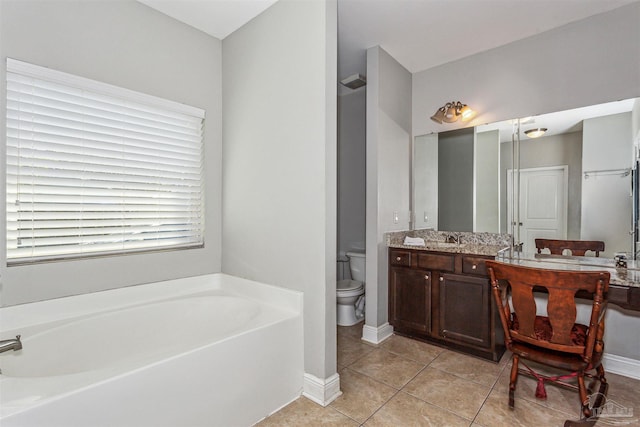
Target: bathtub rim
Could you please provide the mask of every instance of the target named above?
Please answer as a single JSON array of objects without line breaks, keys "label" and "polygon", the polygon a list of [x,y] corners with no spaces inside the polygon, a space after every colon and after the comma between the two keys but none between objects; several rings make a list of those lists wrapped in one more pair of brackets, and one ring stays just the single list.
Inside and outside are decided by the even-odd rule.
[{"label": "bathtub rim", "polygon": [[303,301],[303,292],[222,273],[211,274],[194,276],[100,291],[4,307],[0,307],[0,339],[12,338],[8,333],[14,333],[20,329],[44,326],[53,323],[62,322],[120,309],[128,308],[143,304],[161,301],[200,292],[219,290],[229,294],[277,307],[295,314],[302,313]]},{"label": "bathtub rim", "polygon": [[[91,383],[20,405],[9,405],[3,408],[0,419],[11,417],[15,415],[100,385],[109,383],[132,374],[154,368],[169,360],[174,360],[230,340],[237,336],[251,334],[283,321],[289,322],[298,317],[302,323],[303,293],[221,273],[213,274],[170,280],[55,299],[0,308],[1,333],[3,338],[10,331],[20,332],[20,329],[29,328],[35,330],[43,330],[97,315],[178,298],[210,294],[213,290],[222,294],[247,299],[263,305],[273,306],[284,313],[283,319],[276,322],[266,323],[237,333],[214,342],[209,343],[139,366],[116,373],[110,367],[104,370],[110,374]],[[0,376],[0,381],[3,385],[29,377]],[[110,302],[96,310],[96,304],[105,299]],[[123,297],[132,297],[123,303]]]}]

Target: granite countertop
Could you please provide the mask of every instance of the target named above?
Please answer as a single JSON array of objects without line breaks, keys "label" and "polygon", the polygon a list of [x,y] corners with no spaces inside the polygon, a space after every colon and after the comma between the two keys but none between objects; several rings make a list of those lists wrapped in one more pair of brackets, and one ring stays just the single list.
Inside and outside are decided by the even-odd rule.
[{"label": "granite countertop", "polygon": [[[466,254],[472,255],[497,256],[499,252],[509,248],[511,238],[508,234],[461,232],[452,232],[429,230],[411,230],[386,233],[386,242],[388,247],[394,248]],[[425,242],[425,246],[404,245],[405,237],[422,238]],[[459,238],[461,243],[446,243],[449,234]]]},{"label": "granite countertop", "polygon": [[[640,288],[640,261],[627,260],[627,268],[616,268],[613,260],[608,258],[569,256],[531,253],[527,254],[509,251],[511,236],[507,234],[439,231],[431,230],[408,230],[404,231],[390,232],[385,234],[387,247],[393,248],[443,252],[447,253],[489,256],[494,256],[498,261],[518,265],[539,268],[585,271],[606,271],[610,273],[610,284],[628,287]],[[422,238],[425,242],[424,246],[404,245],[405,237]],[[445,243],[450,235],[460,238],[461,244]]]},{"label": "granite countertop", "polygon": [[608,258],[586,257],[580,257],[544,254],[530,254],[514,253],[514,256],[510,258],[506,252],[496,258],[496,260],[501,262],[529,267],[538,268],[554,269],[580,271],[606,271],[610,273],[610,283],[628,287],[640,287],[640,269],[637,269],[637,261],[628,261],[628,268],[616,268],[613,260]]},{"label": "granite countertop", "polygon": [[497,256],[499,252],[505,249],[509,249],[503,246],[497,245],[475,244],[464,244],[460,245],[450,244],[443,244],[442,242],[430,241],[426,241],[424,246],[420,246],[397,244],[388,244],[387,246],[391,248],[410,249],[414,250],[431,251],[466,254],[472,255]]}]

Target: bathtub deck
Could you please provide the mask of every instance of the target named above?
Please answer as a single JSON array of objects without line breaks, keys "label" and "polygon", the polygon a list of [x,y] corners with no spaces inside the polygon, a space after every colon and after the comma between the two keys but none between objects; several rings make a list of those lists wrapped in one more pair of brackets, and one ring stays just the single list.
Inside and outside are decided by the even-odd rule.
[{"label": "bathtub deck", "polygon": [[[303,362],[302,297],[300,293],[221,274],[215,274],[114,290],[0,309],[1,337],[23,334],[24,347],[22,351],[0,355],[0,367],[7,366],[6,373],[0,375],[0,423],[4,427],[23,425],[35,426],[76,425],[108,426],[251,425],[300,395],[303,378]],[[202,302],[211,297],[246,302],[242,307],[259,307],[255,314],[244,316],[248,324],[236,331],[231,316],[237,307],[225,311],[218,307],[204,312],[206,320],[187,325],[189,330],[199,329],[207,333],[218,325],[225,333],[204,343],[196,341],[173,348],[171,353],[150,359],[127,353],[128,348],[149,337],[144,334],[115,351],[111,358],[100,361],[98,355],[89,355],[63,369],[53,362],[50,367],[20,367],[20,362],[37,363],[38,358],[27,358],[29,347],[37,357],[50,345],[45,341],[39,349],[36,340],[46,338],[55,342],[58,331],[61,342],[66,335],[96,330],[95,322],[105,319],[112,321],[158,308],[162,317],[146,323],[152,328],[167,316],[173,316],[159,330],[175,329],[173,336],[180,336],[180,319],[192,312],[183,303],[192,299]],[[83,339],[79,336],[71,339],[67,346],[55,347],[72,355],[87,349],[73,346],[74,339],[82,347]],[[120,334],[129,322],[142,326],[144,321],[126,318],[120,326]],[[143,354],[152,341],[143,341],[136,352]],[[178,313],[168,313],[161,308],[177,307],[175,301],[179,301]],[[221,312],[220,318],[208,317],[210,311]],[[118,331],[109,338],[118,346]],[[101,402],[110,402],[111,409],[103,407]],[[78,365],[89,367],[78,370]]]}]

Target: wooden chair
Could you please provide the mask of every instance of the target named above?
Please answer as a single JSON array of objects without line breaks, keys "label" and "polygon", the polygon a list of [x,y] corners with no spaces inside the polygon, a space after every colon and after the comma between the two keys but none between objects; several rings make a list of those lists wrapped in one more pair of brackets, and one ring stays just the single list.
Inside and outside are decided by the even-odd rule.
[{"label": "wooden chair", "polygon": [[[518,373],[534,376],[538,381],[537,397],[546,398],[543,381],[554,381],[560,385],[578,390],[583,413],[587,421],[593,414],[592,409],[601,406],[608,387],[601,361],[603,352],[604,316],[606,309],[606,294],[608,290],[610,275],[604,271],[581,271],[549,270],[512,265],[488,260],[486,264],[491,281],[493,294],[504,331],[506,347],[514,354],[509,389],[509,407],[514,408],[514,397]],[[575,296],[579,291],[582,296],[589,296],[593,299],[589,325],[576,324],[576,309]],[[550,377],[537,374],[523,363],[527,370],[518,368],[522,358],[572,373],[568,376]],[[537,315],[534,292],[548,292],[547,316]],[[590,405],[589,399],[597,379],[600,383],[595,405]],[[577,377],[577,385],[565,382],[567,377]],[[585,388],[585,376],[591,378],[589,388]],[[595,369],[596,375],[590,374]]]},{"label": "wooden chair", "polygon": [[538,254],[544,249],[550,249],[551,254],[562,255],[564,250],[567,249],[571,251],[571,255],[576,256],[585,256],[585,251],[591,251],[595,252],[595,256],[598,257],[600,252],[605,250],[605,245],[603,241],[570,240],[539,239],[535,239],[535,244]]}]

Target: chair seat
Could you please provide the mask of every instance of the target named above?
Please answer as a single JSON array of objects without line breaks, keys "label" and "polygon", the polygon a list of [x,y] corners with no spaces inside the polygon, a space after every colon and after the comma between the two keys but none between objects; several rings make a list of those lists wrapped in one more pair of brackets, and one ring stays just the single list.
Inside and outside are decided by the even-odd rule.
[{"label": "chair seat", "polygon": [[[544,316],[536,316],[534,323],[534,332],[538,340],[550,342],[553,335],[553,329],[548,317]],[[573,325],[570,336],[573,345],[580,346],[585,346],[588,332],[588,327],[585,325],[577,323]],[[512,329],[518,332],[519,330],[519,322],[515,311],[512,315]]]},{"label": "chair seat", "polygon": [[580,355],[574,354],[568,355],[564,353],[533,346],[526,343],[518,342],[512,342],[509,350],[513,353],[523,357],[527,359],[559,369],[565,370],[571,372],[584,371],[592,369],[600,364],[601,355],[594,355],[594,359],[589,363],[585,362]]}]

